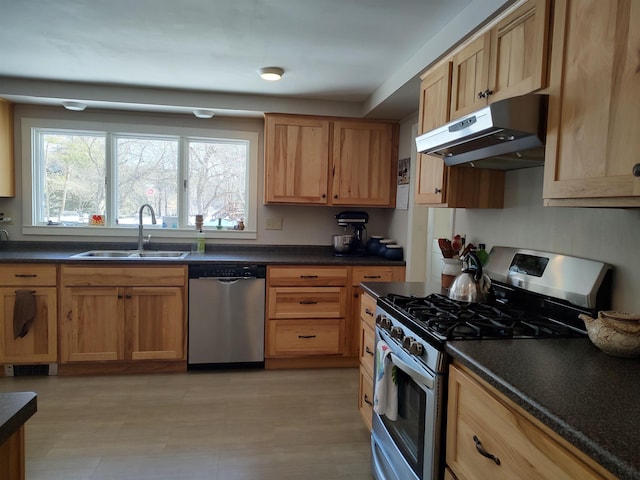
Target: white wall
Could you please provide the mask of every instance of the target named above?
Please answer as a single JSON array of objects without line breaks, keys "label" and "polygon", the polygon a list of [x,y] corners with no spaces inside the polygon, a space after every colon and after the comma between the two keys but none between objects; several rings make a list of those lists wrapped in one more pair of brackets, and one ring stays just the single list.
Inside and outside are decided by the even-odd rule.
[{"label": "white wall", "polygon": [[640,237],[640,209],[588,208],[544,207],[542,199],[543,167],[538,167],[507,172],[504,210],[490,210],[459,209],[455,212],[454,231],[467,233],[467,239],[475,244],[482,242],[487,244],[487,248],[496,245],[524,247],[604,261],[614,266],[613,289],[613,309],[640,313],[640,258],[637,249]]},{"label": "white wall", "polygon": [[[210,120],[201,120],[189,115],[147,114],[128,112],[93,112],[89,110],[82,112],[68,112],[59,107],[40,107],[28,105],[16,105],[15,118],[16,194],[15,198],[0,198],[0,211],[9,211],[13,219],[13,225],[0,225],[9,231],[12,240],[35,241],[69,241],[69,237],[47,237],[22,234],[22,183],[20,123],[23,117],[72,119],[103,120],[108,117],[115,122],[138,122],[159,125],[170,122],[174,126],[201,128],[205,125],[222,130],[238,130],[259,132],[258,223],[256,240],[242,240],[208,239],[206,243],[278,245],[331,245],[332,235],[344,233],[337,225],[334,215],[344,210],[366,210],[369,214],[368,234],[388,237],[391,231],[390,220],[394,213],[393,209],[362,209],[312,206],[266,206],[262,204],[263,192],[263,135],[264,123],[262,118],[216,117]],[[267,217],[282,217],[282,230],[266,230],[264,227]],[[113,241],[134,241],[137,237],[137,229],[132,229],[131,235],[124,237],[109,237]],[[89,237],[72,237],[72,240],[81,241],[102,240]],[[162,241],[181,243],[186,240],[174,239],[162,239]]]}]

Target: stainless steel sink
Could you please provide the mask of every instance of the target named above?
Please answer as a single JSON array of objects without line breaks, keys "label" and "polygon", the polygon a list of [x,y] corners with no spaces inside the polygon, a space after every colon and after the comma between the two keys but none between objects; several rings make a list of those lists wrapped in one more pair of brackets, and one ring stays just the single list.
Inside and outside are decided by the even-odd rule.
[{"label": "stainless steel sink", "polygon": [[83,252],[78,254],[72,255],[71,258],[90,259],[105,258],[128,259],[157,259],[161,258],[166,259],[181,259],[186,257],[191,252],[179,251],[159,251],[145,250],[141,251],[135,250],[93,250],[91,251]]}]

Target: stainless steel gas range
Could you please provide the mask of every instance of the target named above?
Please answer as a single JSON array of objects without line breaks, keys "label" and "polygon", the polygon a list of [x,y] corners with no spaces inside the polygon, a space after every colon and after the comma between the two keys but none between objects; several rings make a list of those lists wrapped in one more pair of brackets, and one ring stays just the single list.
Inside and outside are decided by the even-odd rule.
[{"label": "stainless steel gas range", "polygon": [[490,299],[484,304],[471,304],[452,300],[439,292],[419,297],[388,294],[378,299],[376,311],[376,346],[374,374],[375,390],[372,438],[372,469],[376,480],[423,480],[444,478],[444,429],[448,359],[444,348],[447,341],[457,340],[544,339],[587,335],[583,323],[577,317],[579,313],[593,314],[610,306],[612,267],[603,262],[539,251],[506,247],[493,247],[485,271],[493,281]]}]

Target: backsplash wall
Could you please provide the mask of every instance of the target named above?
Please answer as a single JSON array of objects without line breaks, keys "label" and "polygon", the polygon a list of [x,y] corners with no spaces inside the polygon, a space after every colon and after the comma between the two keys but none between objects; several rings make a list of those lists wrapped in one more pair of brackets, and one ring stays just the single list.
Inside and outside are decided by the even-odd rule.
[{"label": "backsplash wall", "polygon": [[555,252],[607,262],[614,265],[612,309],[640,313],[640,258],[636,250],[640,236],[640,209],[544,207],[542,197],[543,166],[507,172],[504,210],[490,210],[460,209],[455,211],[454,231],[467,234],[467,240],[476,244],[480,241],[487,244],[487,248],[496,245],[532,248],[538,250]]}]

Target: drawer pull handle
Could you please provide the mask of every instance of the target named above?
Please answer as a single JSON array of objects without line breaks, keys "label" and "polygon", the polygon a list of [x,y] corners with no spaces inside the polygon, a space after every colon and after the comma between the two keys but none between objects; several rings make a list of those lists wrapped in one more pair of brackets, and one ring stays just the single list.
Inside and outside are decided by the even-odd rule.
[{"label": "drawer pull handle", "polygon": [[381,275],[365,275],[364,278],[367,279],[377,279],[382,278]]},{"label": "drawer pull handle", "polygon": [[373,406],[373,404],[368,398],[367,394],[365,394],[364,397],[364,402],[369,405],[372,406]]},{"label": "drawer pull handle", "polygon": [[316,338],[316,335],[299,335],[298,338],[303,339],[307,339]]},{"label": "drawer pull handle", "polygon": [[311,279],[318,278],[318,275],[300,275],[300,278],[305,279]]},{"label": "drawer pull handle", "polygon": [[299,304],[304,305],[313,305],[318,303],[317,301],[309,300],[303,300],[299,302]]},{"label": "drawer pull handle", "polygon": [[[36,294],[38,292],[34,290],[30,290],[32,291],[28,291],[32,294]],[[18,292],[18,291],[17,289],[16,291],[13,292],[17,294]]]},{"label": "drawer pull handle", "polygon": [[496,465],[500,465],[500,459],[492,454],[491,454],[484,449],[479,439],[476,435],[475,436],[474,434],[473,439],[475,443],[476,450],[483,456],[489,459],[494,461]]},{"label": "drawer pull handle", "polygon": [[37,276],[37,274],[15,274],[15,277],[20,278],[36,278]]},{"label": "drawer pull handle", "polygon": [[365,312],[366,314],[372,316],[373,318],[374,314],[371,310],[370,310],[367,308],[365,308]]},{"label": "drawer pull handle", "polygon": [[370,350],[368,346],[365,347],[365,352],[370,355],[373,356],[374,356],[374,352]]}]

